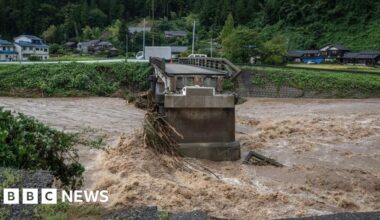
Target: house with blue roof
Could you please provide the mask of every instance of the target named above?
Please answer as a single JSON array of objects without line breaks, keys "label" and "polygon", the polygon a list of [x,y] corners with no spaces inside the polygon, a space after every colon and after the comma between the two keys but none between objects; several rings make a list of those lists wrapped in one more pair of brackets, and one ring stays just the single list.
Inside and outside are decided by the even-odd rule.
[{"label": "house with blue roof", "polygon": [[49,47],[47,44],[43,43],[42,39],[32,35],[21,35],[15,38],[14,38],[16,50],[18,53],[18,59],[22,61],[26,61],[30,59],[30,57],[37,57],[42,60],[45,60],[49,59]]},{"label": "house with blue roof", "polygon": [[14,44],[8,41],[0,39],[0,61],[16,61],[18,57],[18,54],[15,48]]}]

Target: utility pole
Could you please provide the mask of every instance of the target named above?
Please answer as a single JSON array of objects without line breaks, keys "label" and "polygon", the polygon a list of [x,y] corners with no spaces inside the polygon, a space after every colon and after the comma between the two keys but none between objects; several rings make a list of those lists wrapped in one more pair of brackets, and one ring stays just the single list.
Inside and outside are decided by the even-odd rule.
[{"label": "utility pole", "polygon": [[125,47],[126,51],[126,60],[128,57],[128,31],[127,29],[126,40],[126,49]]},{"label": "utility pole", "polygon": [[143,35],[143,57],[145,60],[145,30],[146,28],[145,17],[144,19],[143,23],[144,21]]},{"label": "utility pole", "polygon": [[195,24],[196,24],[194,20],[193,27],[193,33],[192,48],[192,54],[194,54],[195,42]]},{"label": "utility pole", "polygon": [[213,36],[211,36],[211,44],[210,53],[212,54],[210,54],[212,59],[213,55]]},{"label": "utility pole", "polygon": [[213,28],[211,28],[211,35],[210,50],[210,55],[212,59],[213,56]]},{"label": "utility pole", "polygon": [[[153,29],[154,23],[154,0],[152,0],[152,29]],[[152,30],[152,46],[156,45],[155,44],[155,38],[153,30]]]}]

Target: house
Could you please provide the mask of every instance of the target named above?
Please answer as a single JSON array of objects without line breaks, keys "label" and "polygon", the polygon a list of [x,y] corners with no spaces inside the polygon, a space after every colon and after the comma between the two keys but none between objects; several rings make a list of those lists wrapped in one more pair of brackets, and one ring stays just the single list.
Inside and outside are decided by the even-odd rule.
[{"label": "house", "polygon": [[319,50],[292,50],[294,51],[289,51],[287,57],[288,61],[298,63],[302,63],[300,62],[307,63],[311,62],[316,63],[322,63],[324,59],[323,58],[320,54]]},{"label": "house", "polygon": [[77,44],[77,51],[81,53],[85,53],[85,54],[89,53],[89,47],[92,47],[96,45],[96,44],[100,42],[100,40],[93,40],[89,41],[79,42]]},{"label": "house", "polygon": [[346,64],[352,64],[371,65],[380,65],[380,51],[363,51],[365,52],[349,53],[344,54],[343,59],[343,63]]},{"label": "house", "polygon": [[66,49],[73,50],[77,47],[77,42],[73,41],[69,41],[65,43],[64,46]]},{"label": "house", "polygon": [[339,61],[337,62],[341,62],[343,57],[345,53],[350,52],[351,50],[339,44],[328,44],[319,50],[321,57],[322,55],[325,59],[325,61],[334,62]]},{"label": "house", "polygon": [[171,46],[172,55],[173,54],[179,54],[188,50],[188,47],[186,46]]},{"label": "house", "polygon": [[94,53],[95,54],[106,54],[110,56],[114,56],[118,55],[118,51],[113,45],[113,44],[107,41],[100,41],[93,45],[92,45],[88,48],[90,52]]},{"label": "house", "polygon": [[347,52],[349,53],[345,53],[343,57],[342,63],[345,64],[354,64],[358,61],[356,61],[357,56],[361,53],[353,52]]},{"label": "house", "polygon": [[0,61],[15,61],[17,60],[18,54],[14,45],[14,44],[8,41],[0,39]]},{"label": "house", "polygon": [[77,45],[77,51],[78,51],[82,53],[104,54],[106,54],[112,56],[117,55],[118,53],[118,51],[110,42],[101,40],[90,40],[92,41],[79,42]]},{"label": "house", "polygon": [[15,44],[15,48],[18,54],[18,59],[22,61],[24,61],[28,60],[32,57],[37,57],[42,60],[46,60],[49,59],[49,47],[47,44],[43,43],[42,39],[35,36],[29,35],[21,35],[15,38],[14,37]]},{"label": "house", "polygon": [[186,46],[171,46],[171,49],[172,57],[177,58],[178,58],[181,53],[187,51],[188,49],[188,47]]},{"label": "house", "polygon": [[187,35],[187,33],[188,32],[179,30],[177,31],[164,31],[164,34],[166,38],[184,37],[188,36]]},{"label": "house", "polygon": [[[128,30],[129,33],[132,34],[133,34],[137,33],[142,32],[144,31],[144,27],[129,27]],[[145,32],[151,32],[151,27],[145,27]]]}]

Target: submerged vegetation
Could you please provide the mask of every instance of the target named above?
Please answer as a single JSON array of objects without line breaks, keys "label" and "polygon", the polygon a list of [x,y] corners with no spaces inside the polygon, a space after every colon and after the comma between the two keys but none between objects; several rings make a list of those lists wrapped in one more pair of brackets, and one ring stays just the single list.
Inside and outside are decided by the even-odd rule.
[{"label": "submerged vegetation", "polygon": [[145,90],[148,86],[148,82],[147,78],[151,70],[148,64],[134,64],[124,63],[102,64],[84,64],[73,63],[69,64],[46,64],[24,65],[0,65],[0,95],[19,96],[45,97],[58,96],[103,96],[122,95],[129,91],[134,91]]},{"label": "submerged vegetation", "polygon": [[67,134],[49,127],[39,122],[33,118],[26,116],[22,114],[14,115],[9,111],[0,108],[0,166],[28,170],[48,170],[65,186],[74,188],[81,185],[81,180],[84,167],[78,161],[78,157],[77,152],[74,146],[79,140],[78,136],[73,134]]}]

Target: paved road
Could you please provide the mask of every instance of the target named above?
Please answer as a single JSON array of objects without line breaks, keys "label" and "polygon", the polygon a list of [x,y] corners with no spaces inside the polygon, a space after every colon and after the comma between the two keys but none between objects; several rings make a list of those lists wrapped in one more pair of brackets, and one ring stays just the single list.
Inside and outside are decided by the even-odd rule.
[{"label": "paved road", "polygon": [[71,61],[34,61],[12,62],[0,62],[0,65],[10,65],[8,64],[15,65],[19,65],[38,64],[55,64],[74,63],[72,62],[81,63],[115,63],[122,62],[141,63],[147,63],[150,61],[148,60],[144,60],[130,59],[124,60],[126,59],[106,59],[102,60],[89,60]]},{"label": "paved road", "polygon": [[225,75],[225,74],[220,72],[204,68],[194,66],[179,64],[166,64],[165,68],[166,73],[170,75],[173,74],[175,75],[180,74],[195,74],[214,75],[216,74],[221,75]]}]

